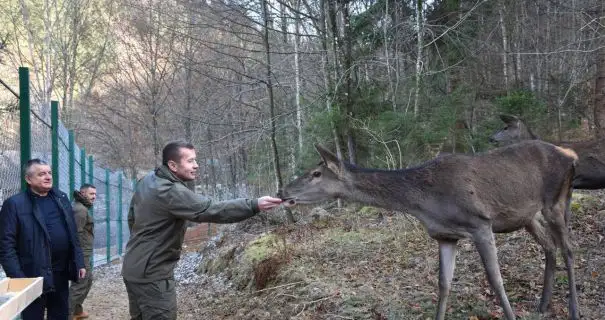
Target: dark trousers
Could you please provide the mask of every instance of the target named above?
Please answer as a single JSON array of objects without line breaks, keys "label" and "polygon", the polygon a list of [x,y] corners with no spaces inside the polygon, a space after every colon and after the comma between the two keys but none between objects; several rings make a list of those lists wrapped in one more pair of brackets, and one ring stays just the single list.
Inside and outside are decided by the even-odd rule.
[{"label": "dark trousers", "polygon": [[43,320],[46,310],[48,320],[65,320],[69,319],[68,311],[69,297],[69,277],[67,271],[63,272],[57,272],[53,273],[53,278],[55,287],[55,291],[45,293],[35,300],[27,307],[21,313],[22,320]]},{"label": "dark trousers", "polygon": [[148,283],[135,283],[124,280],[128,296],[130,316],[131,320],[177,320],[177,303],[175,285],[175,280],[165,280],[160,280]]}]

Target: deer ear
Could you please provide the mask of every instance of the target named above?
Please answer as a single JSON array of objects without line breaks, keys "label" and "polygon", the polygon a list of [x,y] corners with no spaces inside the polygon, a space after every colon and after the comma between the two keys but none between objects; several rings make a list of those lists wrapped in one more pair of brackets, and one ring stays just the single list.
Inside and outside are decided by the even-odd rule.
[{"label": "deer ear", "polygon": [[341,172],[342,163],[341,162],[337,157],[336,155],[331,152],[320,145],[316,143],[315,147],[318,152],[328,168],[337,174]]},{"label": "deer ear", "polygon": [[514,124],[518,123],[519,119],[518,117],[512,115],[502,114],[501,113],[500,118],[505,124]]}]

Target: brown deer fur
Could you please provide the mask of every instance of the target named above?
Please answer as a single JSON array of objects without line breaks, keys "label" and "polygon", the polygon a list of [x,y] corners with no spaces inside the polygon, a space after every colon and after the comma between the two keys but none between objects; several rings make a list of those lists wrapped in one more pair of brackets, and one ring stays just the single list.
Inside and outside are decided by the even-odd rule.
[{"label": "brown deer fur", "polygon": [[[588,141],[552,143],[574,150],[579,158],[579,162],[576,168],[573,183],[573,189],[600,189],[605,188],[605,139],[597,139]],[[500,118],[505,123],[505,127],[499,130],[490,137],[490,141],[498,144],[502,146],[525,140],[541,140],[520,118],[510,115],[501,115]]]},{"label": "brown deer fur", "polygon": [[572,252],[565,220],[565,212],[571,196],[571,186],[575,163],[577,159],[574,152],[534,139],[473,156],[457,154],[440,157],[413,168],[398,170],[388,170],[361,168],[340,160],[333,154],[320,146],[315,146],[323,160],[318,167],[312,169],[286,186],[280,196],[292,199],[290,204],[308,204],[336,198],[341,198],[411,214],[423,224],[431,237],[438,241],[440,256],[439,281],[439,299],[435,319],[444,319],[448,297],[454,272],[457,241],[464,238],[472,239],[480,255],[490,284],[500,301],[507,319],[516,319],[503,286],[493,233],[508,232],[525,228],[546,251],[543,294],[539,309],[543,312],[548,308],[553,292],[556,248],[561,248],[567,268],[570,294],[569,307],[571,319],[579,319]]}]

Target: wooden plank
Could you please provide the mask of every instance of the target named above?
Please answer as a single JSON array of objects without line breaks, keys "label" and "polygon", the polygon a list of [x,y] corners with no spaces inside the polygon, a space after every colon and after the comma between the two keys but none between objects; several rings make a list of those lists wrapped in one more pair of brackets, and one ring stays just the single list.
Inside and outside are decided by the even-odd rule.
[{"label": "wooden plank", "polygon": [[37,278],[8,278],[0,281],[0,297],[9,298],[8,300],[0,305],[0,320],[11,320],[19,316],[22,311],[42,294],[43,282],[42,276]]}]

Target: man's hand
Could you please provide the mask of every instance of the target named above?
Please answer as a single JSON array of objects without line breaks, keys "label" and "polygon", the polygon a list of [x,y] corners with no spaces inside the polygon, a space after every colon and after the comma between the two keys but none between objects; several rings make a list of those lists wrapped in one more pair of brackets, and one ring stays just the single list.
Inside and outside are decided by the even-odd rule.
[{"label": "man's hand", "polygon": [[279,206],[282,202],[282,200],[278,198],[270,197],[272,196],[265,196],[257,199],[258,203],[259,210],[263,211],[267,211],[274,208]]},{"label": "man's hand", "polygon": [[79,270],[79,279],[84,279],[86,276],[86,270],[87,269],[83,268]]}]

